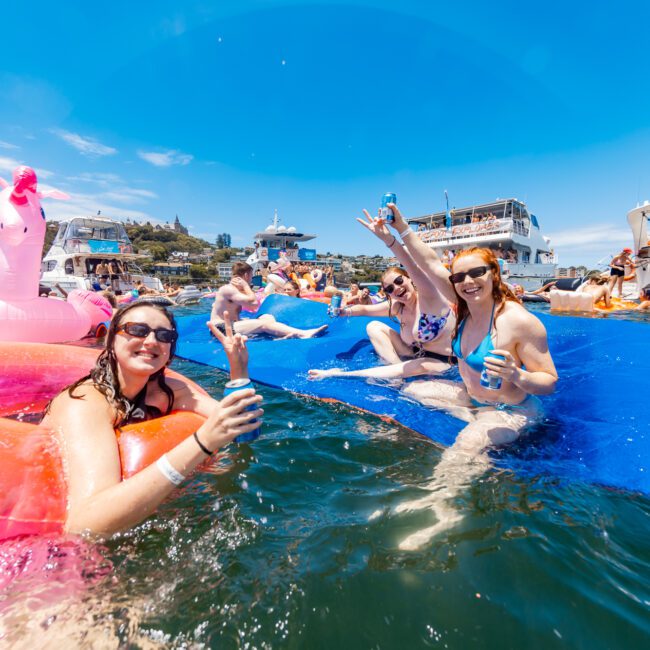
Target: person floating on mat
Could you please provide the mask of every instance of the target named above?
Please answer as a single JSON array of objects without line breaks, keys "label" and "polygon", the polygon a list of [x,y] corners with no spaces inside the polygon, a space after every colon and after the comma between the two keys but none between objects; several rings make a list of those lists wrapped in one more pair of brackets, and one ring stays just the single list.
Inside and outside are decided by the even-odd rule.
[{"label": "person floating on mat", "polygon": [[[177,486],[215,451],[231,442],[235,437],[258,428],[263,411],[257,407],[262,398],[249,389],[236,391],[219,402],[181,379],[166,378],[165,369],[173,359],[178,334],[172,314],[160,306],[134,302],[120,309],[113,318],[108,330],[105,346],[91,372],[61,392],[47,407],[43,425],[59,433],[69,489],[66,531],[109,535],[136,525],[150,515]],[[205,416],[206,420],[198,429],[152,464],[129,478],[122,480],[119,453],[115,429],[131,423],[153,419],[169,413],[174,409],[191,411]],[[225,314],[226,334],[216,333],[228,356],[232,380],[247,377],[248,354],[245,337],[234,333]]]},{"label": "person floating on mat", "polygon": [[228,312],[231,316],[235,332],[248,336],[259,334],[267,334],[275,337],[288,338],[309,338],[319,335],[325,331],[327,325],[311,329],[299,329],[279,322],[270,314],[264,314],[256,318],[240,319],[241,309],[255,310],[258,306],[258,299],[250,286],[253,270],[251,266],[244,262],[235,262],[232,267],[232,276],[229,283],[219,288],[215,297],[208,326],[213,333],[215,329],[223,333],[225,330],[224,313]]},{"label": "person floating on mat", "polygon": [[399,324],[399,332],[379,321],[371,321],[367,327],[367,334],[378,356],[387,365],[352,371],[335,368],[321,370],[313,369],[309,371],[309,377],[316,380],[336,376],[396,379],[424,375],[438,375],[447,371],[456,362],[451,349],[451,337],[456,322],[454,293],[452,287],[445,287],[443,292],[416,263],[411,255],[388,230],[384,221],[380,219],[373,219],[365,209],[365,218],[356,220],[383,242],[405,268],[391,267],[384,272],[381,280],[383,292],[388,296],[388,301],[375,304],[357,304],[344,307],[341,311],[342,316],[390,317]]}]

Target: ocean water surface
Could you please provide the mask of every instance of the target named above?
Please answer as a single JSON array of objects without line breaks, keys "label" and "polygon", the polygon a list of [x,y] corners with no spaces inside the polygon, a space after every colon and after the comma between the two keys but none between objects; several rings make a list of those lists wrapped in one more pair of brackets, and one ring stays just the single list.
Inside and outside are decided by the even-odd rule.
[{"label": "ocean water surface", "polygon": [[[422,495],[441,454],[441,447],[412,431],[346,408],[260,386],[266,411],[262,437],[250,445],[231,445],[214,465],[204,466],[148,520],[130,532],[99,544],[72,538],[11,543],[0,547],[0,570],[18,575],[0,593],[0,643],[7,647],[336,648],[643,648],[650,639],[650,499],[643,495],[545,475],[522,476],[497,466],[469,484],[453,502],[464,519],[417,551],[400,551],[399,541],[436,521],[429,510],[396,514],[397,505]],[[226,377],[210,368],[177,359],[173,366],[220,397]]]}]

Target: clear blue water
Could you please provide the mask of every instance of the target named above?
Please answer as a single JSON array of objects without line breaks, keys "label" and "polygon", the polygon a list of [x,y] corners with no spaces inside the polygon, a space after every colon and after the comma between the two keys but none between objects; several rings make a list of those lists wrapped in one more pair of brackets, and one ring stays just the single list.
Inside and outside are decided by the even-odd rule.
[{"label": "clear blue water", "polygon": [[[216,466],[203,468],[151,518],[131,532],[102,544],[82,544],[73,540],[56,540],[46,545],[47,564],[19,580],[0,596],[0,630],[8,647],[72,647],[363,648],[633,648],[646,646],[650,637],[650,501],[649,497],[546,476],[521,476],[502,469],[491,469],[460,494],[455,504],[465,517],[457,526],[415,553],[398,550],[399,540],[434,521],[429,511],[396,515],[392,508],[421,494],[442,453],[440,448],[424,437],[371,416],[261,386],[266,412],[263,436],[251,446],[232,447]],[[220,397],[226,377],[209,368],[178,360],[173,366]]]}]

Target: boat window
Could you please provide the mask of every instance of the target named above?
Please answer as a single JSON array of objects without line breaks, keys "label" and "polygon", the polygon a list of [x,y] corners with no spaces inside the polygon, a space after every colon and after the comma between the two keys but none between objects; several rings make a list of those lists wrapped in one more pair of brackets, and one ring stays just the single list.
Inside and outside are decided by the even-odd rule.
[{"label": "boat window", "polygon": [[73,262],[72,258],[69,258],[65,260],[64,268],[65,274],[69,274],[70,275],[74,274],[74,269]]},{"label": "boat window", "polygon": [[535,215],[530,215],[530,219],[532,224],[534,227],[539,229],[539,224],[537,219]]},{"label": "boat window", "polygon": [[65,233],[68,227],[68,223],[61,223],[58,230],[57,234],[55,238],[55,243],[61,243],[65,238]]}]

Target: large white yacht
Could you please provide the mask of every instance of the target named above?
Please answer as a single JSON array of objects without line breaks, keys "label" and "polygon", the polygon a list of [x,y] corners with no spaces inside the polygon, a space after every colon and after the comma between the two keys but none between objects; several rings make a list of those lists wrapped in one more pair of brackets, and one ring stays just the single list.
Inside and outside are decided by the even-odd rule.
[{"label": "large white yacht", "polygon": [[[76,217],[60,222],[57,234],[51,248],[42,260],[41,271],[41,284],[54,289],[59,286],[67,292],[76,289],[90,290],[101,284],[109,284],[113,290],[127,292],[134,288],[136,283],[141,281],[149,288],[159,291],[163,291],[163,285],[158,278],[145,275],[135,261],[146,256],[134,254],[132,244],[121,222],[97,216],[85,218]],[[117,260],[122,268],[122,272],[111,276],[106,283],[96,272],[97,267],[102,261],[109,262]]]},{"label": "large white yacht", "polygon": [[246,261],[256,271],[267,266],[268,262],[278,260],[281,253],[292,262],[304,261],[316,263],[317,257],[315,249],[298,247],[298,243],[315,239],[316,235],[298,232],[294,226],[286,227],[281,224],[276,210],[271,224],[263,231],[254,234],[255,250]]},{"label": "large white yacht", "polygon": [[504,260],[504,274],[509,282],[520,284],[527,290],[533,290],[555,277],[557,260],[550,246],[550,240],[542,235],[538,218],[529,212],[525,204],[517,199],[498,199],[494,202],[406,219],[417,231],[422,240],[442,255],[445,250],[456,251],[476,246],[493,248]]},{"label": "large white yacht", "polygon": [[627,219],[633,234],[634,250],[636,257],[635,261],[636,287],[634,292],[635,298],[639,291],[650,284],[650,244],[648,226],[648,220],[650,216],[650,202],[644,201],[643,205],[639,205],[628,213]]}]

